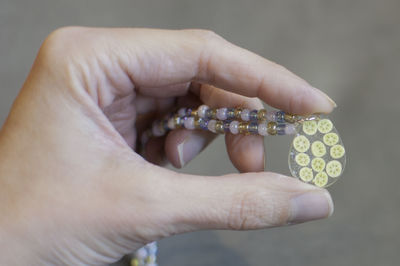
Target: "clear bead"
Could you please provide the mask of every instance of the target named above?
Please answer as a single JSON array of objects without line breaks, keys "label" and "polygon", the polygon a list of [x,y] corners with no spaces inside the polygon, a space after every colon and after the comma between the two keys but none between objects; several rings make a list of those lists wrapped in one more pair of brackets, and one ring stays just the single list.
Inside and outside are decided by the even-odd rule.
[{"label": "clear bead", "polygon": [[267,123],[262,123],[258,124],[258,134],[262,136],[264,136],[268,135],[268,130]]},{"label": "clear bead", "polygon": [[216,127],[215,129],[216,123],[218,121],[214,120],[210,120],[208,123],[207,128],[208,126],[209,131],[214,132],[212,133],[216,133]]},{"label": "clear bead", "polygon": [[206,117],[206,113],[209,108],[207,105],[202,105],[198,108],[197,112],[199,117],[204,118]]},{"label": "clear bead", "polygon": [[285,135],[292,135],[296,133],[296,128],[295,124],[287,124],[285,128]]},{"label": "clear bead", "polygon": [[216,115],[217,119],[222,120],[226,120],[227,118],[227,108],[220,108],[218,110],[217,108],[217,112]]},{"label": "clear bead", "polygon": [[193,130],[195,128],[194,121],[194,117],[189,117],[184,121],[184,125],[186,129]]},{"label": "clear bead", "polygon": [[241,119],[244,121],[249,121],[250,117],[249,114],[250,116],[250,111],[247,109],[243,109],[241,113]]},{"label": "clear bead", "polygon": [[239,122],[237,121],[232,121],[229,126],[229,129],[231,133],[236,135],[237,134],[239,133]]},{"label": "clear bead", "polygon": [[276,119],[276,112],[268,112],[266,116],[267,120],[270,121],[275,121]]},{"label": "clear bead", "polygon": [[140,260],[144,260],[148,255],[148,253],[145,247],[143,247],[139,249],[135,252],[135,257]]}]

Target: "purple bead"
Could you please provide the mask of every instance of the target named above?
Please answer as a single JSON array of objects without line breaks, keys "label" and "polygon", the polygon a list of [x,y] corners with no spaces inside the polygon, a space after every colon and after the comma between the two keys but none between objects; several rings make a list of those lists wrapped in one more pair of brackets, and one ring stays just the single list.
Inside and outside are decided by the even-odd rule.
[{"label": "purple bead", "polygon": [[277,124],[276,129],[277,131],[277,135],[285,135],[285,131],[286,125],[284,124]]},{"label": "purple bead", "polygon": [[268,130],[267,123],[262,123],[258,124],[258,134],[262,136],[264,136],[268,135]]},{"label": "purple bead", "polygon": [[276,122],[280,123],[284,123],[285,121],[284,116],[285,118],[285,112],[281,111],[277,111],[279,112],[276,112]]},{"label": "purple bead", "polygon": [[247,109],[243,109],[241,113],[241,119],[244,121],[249,121],[249,117],[250,111]]},{"label": "purple bead", "polygon": [[235,118],[235,109],[233,108],[228,108],[227,111],[227,119],[230,120],[234,118]]},{"label": "purple bead", "polygon": [[221,108],[217,109],[216,115],[217,119],[222,120],[226,120],[227,118],[227,108]]},{"label": "purple bead", "polygon": [[232,121],[229,126],[230,132],[233,134],[238,134],[239,132],[239,122],[237,121]]},{"label": "purple bead", "polygon": [[258,119],[258,110],[252,110],[249,114],[249,120],[252,121],[257,121]]},{"label": "purple bead", "polygon": [[186,112],[186,116],[191,116],[192,113],[192,109],[191,108],[187,108]]},{"label": "purple bead", "polygon": [[206,130],[208,129],[208,121],[204,119],[200,118],[198,122],[199,122],[199,125],[201,129]]},{"label": "purple bead", "polygon": [[258,124],[255,122],[253,122],[248,125],[248,129],[249,133],[253,134],[257,134],[258,132]]}]

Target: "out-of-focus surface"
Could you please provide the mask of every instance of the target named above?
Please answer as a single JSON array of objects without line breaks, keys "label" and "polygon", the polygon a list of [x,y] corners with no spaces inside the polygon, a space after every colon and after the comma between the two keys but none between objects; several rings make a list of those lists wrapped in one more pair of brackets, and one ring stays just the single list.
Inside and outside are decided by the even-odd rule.
[{"label": "out-of-focus surface", "polygon": [[[348,163],[342,180],[329,189],[335,202],[335,213],[330,219],[306,224],[260,231],[246,232],[212,231],[188,234],[167,239],[160,242],[160,263],[165,266],[196,265],[243,265],[247,266],[268,265],[399,265],[400,234],[399,230],[400,212],[399,140],[400,90],[400,0],[388,0],[321,1],[313,0],[299,1],[281,0],[267,1],[259,0],[239,1],[227,0],[223,1],[151,0],[142,1],[78,0],[61,1],[45,0],[0,0],[0,123],[4,121],[12,103],[24,81],[42,41],[52,30],[65,25],[145,27],[173,28],[204,28],[211,29],[233,42],[285,66],[334,98],[338,105],[331,117],[340,133],[346,146]],[[228,161],[221,137],[182,171],[191,173],[217,175],[235,171]],[[287,153],[290,141],[288,137],[278,138],[267,138],[269,169],[289,174],[287,167]]]}]

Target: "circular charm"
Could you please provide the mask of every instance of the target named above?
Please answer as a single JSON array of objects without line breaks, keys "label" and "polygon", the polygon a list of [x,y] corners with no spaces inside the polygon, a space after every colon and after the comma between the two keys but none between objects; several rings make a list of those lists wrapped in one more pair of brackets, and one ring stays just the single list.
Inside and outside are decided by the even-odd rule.
[{"label": "circular charm", "polygon": [[345,148],[339,135],[331,120],[325,118],[321,119],[299,123],[296,127],[297,134],[292,142],[289,153],[289,167],[292,175],[297,178],[305,182],[313,184],[319,187],[327,187],[337,181],[345,168],[346,160]]}]

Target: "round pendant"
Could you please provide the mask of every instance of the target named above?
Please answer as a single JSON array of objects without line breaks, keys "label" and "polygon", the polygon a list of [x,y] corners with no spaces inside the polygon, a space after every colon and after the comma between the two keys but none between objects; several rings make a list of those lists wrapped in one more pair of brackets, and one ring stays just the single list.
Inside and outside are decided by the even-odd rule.
[{"label": "round pendant", "polygon": [[327,118],[323,118],[318,120],[306,121],[298,125],[296,129],[297,133],[292,142],[289,153],[289,167],[292,175],[304,182],[313,184],[319,187],[328,187],[337,181],[342,174],[346,163],[346,157],[344,145],[336,129],[331,121]]}]

